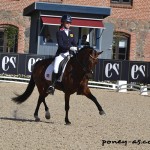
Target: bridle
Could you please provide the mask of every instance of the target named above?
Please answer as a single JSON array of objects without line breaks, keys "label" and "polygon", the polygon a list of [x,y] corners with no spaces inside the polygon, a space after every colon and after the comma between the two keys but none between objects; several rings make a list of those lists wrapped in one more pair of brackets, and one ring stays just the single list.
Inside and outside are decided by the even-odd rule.
[{"label": "bridle", "polygon": [[98,57],[96,57],[96,58],[91,55],[89,55],[92,59],[97,60]]},{"label": "bridle", "polygon": [[[85,65],[86,64],[82,64],[77,57],[77,53],[75,54],[76,58],[77,61],[80,66],[85,73],[92,73],[93,75],[93,71],[88,69]],[[99,58],[97,57],[93,57],[90,53],[89,55],[92,59],[97,60]]]}]

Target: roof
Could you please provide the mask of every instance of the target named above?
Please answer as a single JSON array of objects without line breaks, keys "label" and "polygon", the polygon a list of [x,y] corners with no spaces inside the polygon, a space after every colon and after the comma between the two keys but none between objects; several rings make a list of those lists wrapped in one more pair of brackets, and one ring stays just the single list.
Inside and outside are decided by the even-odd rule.
[{"label": "roof", "polygon": [[74,5],[70,5],[54,3],[38,2],[36,2],[32,4],[25,8],[24,11],[23,15],[26,16],[31,16],[34,12],[41,11],[51,11],[55,13],[56,13],[56,11],[64,13],[69,12],[69,13],[80,14],[78,13],[85,15],[83,14],[87,15],[90,14],[94,16],[101,16],[105,17],[110,16],[111,12],[111,8],[109,7],[98,7],[86,6]]},{"label": "roof", "polygon": [[[73,18],[71,25],[71,26],[78,27],[94,28],[104,28],[104,26],[102,22],[102,20],[96,19],[97,20],[93,19]],[[60,27],[60,17],[56,16],[41,16],[42,21],[44,25],[59,25]]]}]

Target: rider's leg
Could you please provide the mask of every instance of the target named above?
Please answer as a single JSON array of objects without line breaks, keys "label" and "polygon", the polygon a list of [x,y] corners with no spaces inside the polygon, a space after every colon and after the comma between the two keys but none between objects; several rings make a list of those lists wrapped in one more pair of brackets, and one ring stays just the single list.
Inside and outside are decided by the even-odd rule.
[{"label": "rider's leg", "polygon": [[59,77],[58,74],[59,69],[58,71],[59,67],[59,65],[61,61],[65,58],[66,54],[67,53],[61,53],[59,56],[55,57],[54,64],[54,71],[52,75],[52,82],[51,80],[52,83],[49,87],[47,91],[47,93],[49,93],[53,95],[55,90],[55,84]]}]

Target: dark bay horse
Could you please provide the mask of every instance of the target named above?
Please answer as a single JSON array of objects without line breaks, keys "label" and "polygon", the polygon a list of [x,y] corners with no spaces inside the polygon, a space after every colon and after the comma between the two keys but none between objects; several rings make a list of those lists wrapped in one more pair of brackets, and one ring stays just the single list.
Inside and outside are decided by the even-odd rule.
[{"label": "dark bay horse", "polygon": [[[101,115],[106,114],[105,113],[95,97],[92,94],[88,86],[89,75],[94,67],[98,61],[98,56],[102,53],[97,51],[90,47],[84,47],[76,53],[69,61],[67,65],[64,73],[62,78],[62,82],[57,82],[56,85],[56,89],[63,91],[65,94],[65,109],[66,113],[65,118],[65,123],[67,124],[71,124],[68,117],[69,107],[69,103],[70,95],[76,92],[77,92],[78,95],[84,95],[88,98],[94,102],[98,109],[100,114]],[[46,93],[48,86],[49,86],[51,82],[46,80],[44,76],[46,68],[47,68],[50,63],[52,63],[52,60],[48,59],[43,59],[45,60],[38,61],[34,66],[29,83],[25,91],[22,95],[18,95],[17,97],[12,98],[13,101],[19,104],[20,104],[27,100],[27,99],[31,94],[32,93],[35,86],[36,85],[38,89],[39,95],[37,106],[35,110],[34,115],[36,121],[39,121],[40,119],[38,116],[38,112],[42,101],[45,107],[45,115],[46,119],[50,119],[50,115],[49,110],[45,101],[45,98],[49,95]]]}]

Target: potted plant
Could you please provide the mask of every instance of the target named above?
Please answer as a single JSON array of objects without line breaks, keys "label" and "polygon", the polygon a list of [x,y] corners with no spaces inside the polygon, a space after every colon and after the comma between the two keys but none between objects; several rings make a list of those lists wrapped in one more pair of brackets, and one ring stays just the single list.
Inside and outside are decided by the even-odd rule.
[{"label": "potted plant", "polygon": [[7,42],[8,52],[10,52],[10,49],[14,47],[16,41],[15,38],[16,37],[18,33],[18,29],[16,27],[12,26],[11,27],[10,25],[6,27],[5,30],[5,34],[7,38]]}]

